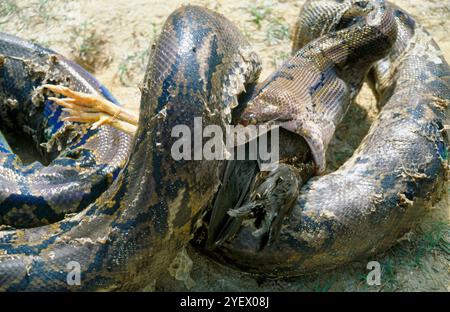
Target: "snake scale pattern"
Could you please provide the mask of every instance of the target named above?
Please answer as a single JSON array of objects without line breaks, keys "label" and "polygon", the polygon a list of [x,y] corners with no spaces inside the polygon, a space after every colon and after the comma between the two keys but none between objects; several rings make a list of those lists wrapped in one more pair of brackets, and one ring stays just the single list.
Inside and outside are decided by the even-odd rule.
[{"label": "snake scale pattern", "polygon": [[[133,141],[126,135],[104,126],[93,132],[84,126],[59,122],[61,113],[37,86],[43,83],[62,83],[81,91],[101,94],[112,99],[107,90],[82,69],[54,53],[5,34],[0,34],[1,97],[12,100],[0,103],[2,127],[6,121],[29,125],[28,132],[49,162],[48,167],[21,163],[2,135],[0,143],[0,290],[12,291],[27,290],[139,290],[150,284],[157,288],[165,283],[177,283],[177,276],[167,269],[192,238],[193,230],[205,214],[222,184],[226,161],[175,161],[169,152],[176,138],[171,137],[171,129],[180,123],[194,128],[193,117],[202,117],[203,125],[228,125],[233,109],[241,105],[237,96],[245,90],[252,90],[241,117],[242,122],[270,123],[277,115],[281,126],[306,140],[311,149],[318,173],[324,170],[324,152],[335,129],[366,77],[379,99],[380,113],[354,155],[334,173],[313,178],[302,187],[275,243],[262,250],[252,233],[256,225],[246,222],[230,240],[204,253],[226,264],[250,272],[288,277],[320,269],[327,269],[385,250],[414,225],[440,195],[448,172],[448,139],[443,125],[448,124],[448,106],[450,99],[450,69],[430,35],[405,11],[382,1],[318,0],[306,2],[296,25],[292,58],[264,82],[256,84],[261,67],[259,59],[237,28],[222,15],[197,6],[184,6],[170,15],[153,50],[144,80],[138,129]],[[81,265],[81,286],[67,284],[67,264],[74,261]],[[49,177],[42,182],[34,180],[42,171],[49,170]],[[61,187],[60,192],[48,193],[46,183]],[[74,198],[70,205],[63,205],[58,195]],[[120,140],[120,149],[109,150],[111,140]],[[54,218],[48,219],[39,207],[54,211]],[[34,64],[43,69],[28,68]],[[178,280],[180,290],[185,286]]]},{"label": "snake scale pattern", "polygon": [[[2,33],[0,44],[2,101],[1,114],[2,129],[12,133],[9,137],[24,137],[34,143],[36,152],[43,158],[41,162],[24,163],[10,146],[4,136],[0,135],[0,200],[1,204],[0,215],[0,224],[17,228],[35,227],[55,222],[61,219],[67,214],[79,212],[86,207],[108,188],[126,162],[131,144],[131,138],[110,127],[92,130],[82,125],[65,123],[61,121],[64,114],[60,107],[47,100],[39,86],[48,82],[64,82],[81,91],[101,94],[115,102],[107,90],[93,77],[74,63],[55,53],[9,35]],[[21,129],[17,130],[17,125],[22,125]]]}]

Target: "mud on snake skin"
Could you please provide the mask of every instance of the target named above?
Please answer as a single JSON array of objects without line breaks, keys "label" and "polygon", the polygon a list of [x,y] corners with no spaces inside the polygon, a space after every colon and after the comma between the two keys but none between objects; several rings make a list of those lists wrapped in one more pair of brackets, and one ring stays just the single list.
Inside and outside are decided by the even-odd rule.
[{"label": "mud on snake skin", "polygon": [[[203,126],[229,124],[233,109],[243,107],[241,120],[260,123],[272,122],[277,115],[280,126],[308,142],[318,174],[324,170],[324,153],[335,128],[366,78],[379,99],[380,113],[354,155],[335,172],[310,179],[299,191],[292,210],[282,224],[279,236],[273,244],[260,251],[260,241],[252,235],[256,225],[246,222],[231,238],[204,253],[228,265],[250,272],[279,276],[292,276],[320,269],[327,269],[385,250],[416,224],[443,190],[448,170],[448,141],[444,125],[448,124],[448,104],[450,100],[450,69],[430,35],[405,11],[382,1],[344,1],[318,0],[306,2],[294,30],[293,56],[267,80],[257,84],[260,67],[259,58],[235,26],[220,14],[195,6],[182,7],[170,15],[153,50],[144,80],[138,129],[132,142],[129,136],[106,126],[93,131],[83,125],[61,122],[61,110],[48,100],[46,91],[36,88],[43,83],[64,84],[80,91],[102,94],[112,99],[108,92],[84,70],[55,53],[6,34],[0,34],[1,123],[2,131],[15,123],[29,126],[15,131],[25,131],[47,159],[48,166],[21,163],[1,134],[0,144],[0,290],[139,290],[152,283],[156,286],[178,281],[166,270],[192,238],[201,218],[208,214],[215,196],[220,191],[227,162],[222,160],[192,161],[172,159],[170,151],[175,139],[170,131],[178,123],[194,127],[193,117],[202,117]],[[80,263],[82,284],[75,287],[67,284],[67,264],[73,261]],[[249,89],[249,100],[245,103],[236,96]]]}]

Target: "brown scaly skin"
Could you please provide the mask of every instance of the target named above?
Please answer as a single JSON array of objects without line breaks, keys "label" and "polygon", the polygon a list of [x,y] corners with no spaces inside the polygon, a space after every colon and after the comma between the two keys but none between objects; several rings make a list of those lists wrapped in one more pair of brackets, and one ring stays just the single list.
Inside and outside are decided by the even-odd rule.
[{"label": "brown scaly skin", "polygon": [[[305,46],[260,85],[240,117],[241,122],[250,123],[261,123],[268,122],[278,124],[282,127],[303,137],[308,143],[312,151],[319,175],[325,171],[325,152],[332,137],[337,124],[341,121],[350,104],[360,89],[365,76],[374,61],[379,60],[387,54],[396,38],[396,26],[391,15],[385,13],[383,8],[375,8],[364,20],[349,28],[326,35]],[[369,4],[363,7],[369,11]]]},{"label": "brown scaly skin", "polygon": [[[194,216],[211,201],[219,186],[224,161],[201,161],[189,160],[175,161],[171,154],[171,148],[177,138],[170,136],[173,126],[184,124],[192,130],[194,117],[202,117],[204,126],[212,124],[224,126],[236,94],[245,86],[234,83],[254,82],[260,70],[258,58],[249,51],[247,42],[234,26],[221,15],[199,7],[189,6],[176,10],[168,19],[153,53],[145,78],[138,129],[135,136],[133,150],[127,164],[114,183],[101,197],[82,212],[52,225],[28,229],[9,229],[0,231],[0,290],[16,291],[23,290],[44,290],[48,291],[73,290],[139,290],[150,283],[156,286],[163,277],[176,282],[179,277],[177,269],[174,265],[191,237],[190,232]],[[67,264],[76,260],[81,266],[81,286],[72,286],[67,283]]]},{"label": "brown scaly skin", "polygon": [[[301,189],[296,205],[282,227],[279,239],[273,245],[261,252],[258,241],[250,234],[255,230],[252,226],[243,227],[232,241],[215,250],[215,255],[220,261],[246,271],[277,276],[293,276],[316,270],[330,269],[351,261],[383,251],[395,244],[398,239],[417,224],[428,209],[440,196],[448,176],[448,139],[444,130],[448,120],[448,106],[450,99],[450,70],[436,44],[425,30],[411,17],[404,10],[388,5],[388,13],[395,18],[399,34],[392,51],[386,58],[376,63],[370,78],[372,84],[379,94],[383,108],[359,147],[351,158],[334,173],[312,179]],[[331,16],[342,16],[340,1],[319,0],[306,3],[301,16],[318,16],[326,9]],[[324,25],[319,22],[315,25],[316,29],[323,26],[326,31],[340,28],[339,22],[329,19],[336,26]],[[295,33],[300,39],[294,41],[294,49],[308,36],[299,30]],[[350,36],[347,42],[339,45],[344,49],[353,43]],[[314,41],[304,48],[314,46]],[[307,21],[304,17],[299,23]]]}]

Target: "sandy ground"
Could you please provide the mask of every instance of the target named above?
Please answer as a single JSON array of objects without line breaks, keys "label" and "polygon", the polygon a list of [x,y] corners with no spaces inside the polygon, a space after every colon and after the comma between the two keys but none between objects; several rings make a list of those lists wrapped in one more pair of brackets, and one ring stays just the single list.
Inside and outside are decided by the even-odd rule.
[{"label": "sandy ground", "polygon": [[[112,92],[115,96],[132,109],[137,110],[140,96],[139,87],[148,58],[149,47],[156,37],[166,17],[174,10],[184,4],[199,4],[218,11],[228,17],[242,30],[253,46],[261,55],[264,63],[263,78],[271,72],[287,58],[290,52],[290,29],[304,1],[282,0],[253,1],[225,0],[209,1],[139,0],[0,0],[0,31],[11,33],[53,49],[73,59],[95,74]],[[380,262],[382,267],[382,282],[380,286],[370,286],[365,282],[367,261],[352,264],[338,270],[295,279],[258,282],[250,277],[244,277],[226,268],[219,268],[208,261],[199,259],[193,254],[194,266],[189,286],[194,290],[290,290],[335,291],[347,290],[370,291],[418,291],[423,290],[450,291],[450,250],[449,195],[447,194],[434,208],[418,229],[410,233],[393,249],[372,259]],[[364,135],[376,113],[374,99],[365,87],[339,129],[329,151],[329,167],[335,168],[349,157]],[[428,29],[441,48],[447,60],[450,61],[450,40],[448,33],[450,26],[450,0],[438,1],[395,0],[393,2],[410,12]]]}]

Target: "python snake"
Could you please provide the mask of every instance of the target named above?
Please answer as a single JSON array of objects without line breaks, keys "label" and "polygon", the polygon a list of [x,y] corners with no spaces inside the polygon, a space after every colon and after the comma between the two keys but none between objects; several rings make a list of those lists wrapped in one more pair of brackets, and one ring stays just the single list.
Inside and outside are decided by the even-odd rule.
[{"label": "python snake", "polygon": [[[363,142],[351,158],[335,172],[311,179],[300,191],[293,210],[282,225],[280,236],[273,244],[261,251],[257,240],[252,236],[253,224],[242,226],[233,238],[207,253],[228,264],[248,271],[287,276],[336,266],[386,249],[415,224],[440,193],[447,173],[447,139],[443,130],[448,118],[447,104],[450,98],[449,68],[431,37],[404,11],[388,4],[387,10],[382,4],[373,12],[363,14],[367,1],[309,1],[301,13],[294,42],[295,55],[265,82],[255,87],[252,99],[264,96],[260,103],[268,100],[302,98],[307,111],[307,96],[298,90],[310,90],[317,110],[305,119],[302,111],[280,103],[276,111],[284,114],[285,128],[306,138],[311,147],[318,170],[323,170],[322,156],[336,125],[360,87],[366,72],[383,108]],[[32,228],[15,228],[8,224],[0,232],[0,290],[135,290],[170,279],[167,268],[191,239],[193,230],[210,205],[221,186],[221,179],[227,164],[226,160],[192,161],[175,161],[169,152],[176,139],[171,136],[171,128],[182,123],[193,129],[193,117],[202,117],[203,126],[229,124],[232,109],[239,105],[237,95],[256,83],[260,69],[260,60],[234,25],[221,15],[196,6],[186,6],[175,11],[167,20],[155,47],[145,75],[138,129],[126,164],[120,159],[116,164],[124,167],[119,173],[103,172],[112,177],[112,185],[93,202],[77,213],[51,224]],[[14,42],[37,64],[55,60],[36,46],[2,34],[0,39],[6,50],[3,64],[16,61]],[[61,58],[75,83],[74,87],[109,94],[81,69]],[[81,265],[81,285],[74,286],[67,284],[67,264],[74,261]],[[274,113],[262,114],[257,100],[248,104],[248,118],[263,122],[270,120]],[[95,151],[99,143],[88,146],[64,145],[64,151],[79,148],[96,162],[103,157]],[[320,125],[310,137],[304,129],[313,129],[315,123],[306,123],[310,117]],[[4,144],[0,155],[14,159],[11,150]],[[102,126],[98,132],[86,135],[96,141],[100,131],[115,131]],[[2,168],[18,170],[20,162],[3,164]],[[123,151],[129,139],[125,134],[115,133],[124,142]],[[268,87],[280,90],[281,96],[267,92]],[[86,133],[86,128],[79,126],[73,133]],[[324,19],[320,30],[316,29],[318,17]],[[30,88],[23,103],[30,104]],[[55,106],[45,101],[44,105],[54,112]],[[14,184],[8,179],[4,188]],[[281,79],[293,81],[291,86]],[[307,87],[301,87],[303,78]]]}]

